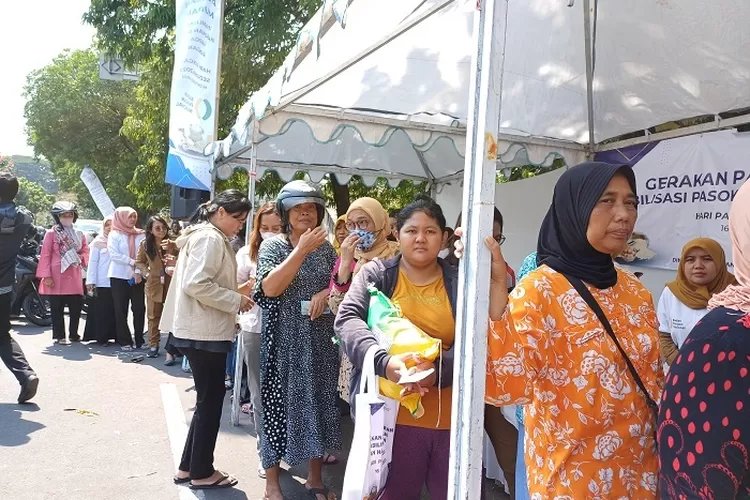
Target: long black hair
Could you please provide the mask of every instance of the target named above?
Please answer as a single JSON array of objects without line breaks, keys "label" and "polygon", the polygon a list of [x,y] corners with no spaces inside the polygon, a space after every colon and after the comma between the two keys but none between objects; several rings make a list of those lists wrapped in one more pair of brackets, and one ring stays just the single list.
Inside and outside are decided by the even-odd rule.
[{"label": "long black hair", "polygon": [[146,232],[144,245],[147,256],[153,260],[158,255],[159,249],[152,231],[154,223],[157,222],[161,223],[165,228],[164,240],[169,238],[169,226],[164,218],[155,214],[148,219],[145,229]]},{"label": "long black hair", "polygon": [[211,200],[200,205],[190,219],[191,224],[208,221],[211,216],[217,212],[219,208],[223,208],[228,214],[249,213],[252,207],[251,203],[245,195],[240,191],[236,189],[229,189],[219,193]]}]

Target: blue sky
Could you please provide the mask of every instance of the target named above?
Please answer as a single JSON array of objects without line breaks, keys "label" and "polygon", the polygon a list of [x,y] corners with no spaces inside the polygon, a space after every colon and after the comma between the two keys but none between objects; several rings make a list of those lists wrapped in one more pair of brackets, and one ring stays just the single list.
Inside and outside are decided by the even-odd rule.
[{"label": "blue sky", "polygon": [[75,49],[88,48],[92,42],[94,30],[81,22],[82,15],[88,8],[90,0],[12,0],[0,2],[0,18],[3,22],[0,31],[0,109],[2,113],[0,120],[0,154],[32,154],[33,150],[28,144],[24,131],[25,123],[23,112],[25,101],[22,94],[28,72],[46,66],[56,56],[66,48]]}]

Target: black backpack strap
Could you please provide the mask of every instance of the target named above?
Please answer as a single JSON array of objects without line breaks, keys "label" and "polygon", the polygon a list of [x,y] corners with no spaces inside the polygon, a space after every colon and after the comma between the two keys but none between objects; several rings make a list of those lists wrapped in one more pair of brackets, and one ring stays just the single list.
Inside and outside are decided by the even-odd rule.
[{"label": "black backpack strap", "polygon": [[616,337],[611,325],[600,306],[581,279],[566,275],[564,275],[596,315],[620,352],[627,365],[629,371],[635,382],[645,397],[647,405],[653,411],[655,418],[658,414],[658,407],[655,401],[651,397],[646,389],[644,384],[638,373],[624,350]]}]

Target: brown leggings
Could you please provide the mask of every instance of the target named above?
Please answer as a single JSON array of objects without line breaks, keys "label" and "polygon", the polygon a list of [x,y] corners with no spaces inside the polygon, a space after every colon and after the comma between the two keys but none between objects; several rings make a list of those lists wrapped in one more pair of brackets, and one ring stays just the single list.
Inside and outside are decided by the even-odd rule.
[{"label": "brown leggings", "polygon": [[155,302],[147,298],[148,337],[148,343],[149,347],[158,349],[160,342],[160,335],[159,324],[161,319],[163,308],[163,302]]}]

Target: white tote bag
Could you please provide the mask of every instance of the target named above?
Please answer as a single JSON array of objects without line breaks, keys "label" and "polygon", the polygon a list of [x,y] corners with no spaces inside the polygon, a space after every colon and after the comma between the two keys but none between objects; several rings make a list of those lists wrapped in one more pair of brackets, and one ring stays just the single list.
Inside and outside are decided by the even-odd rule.
[{"label": "white tote bag", "polygon": [[355,398],[355,426],[352,443],[347,463],[343,487],[342,500],[376,500],[380,495],[388,477],[392,456],[393,438],[399,406],[397,401],[379,395],[377,379],[375,374],[374,357],[379,347],[375,345],[368,350],[364,359],[359,391]]}]

